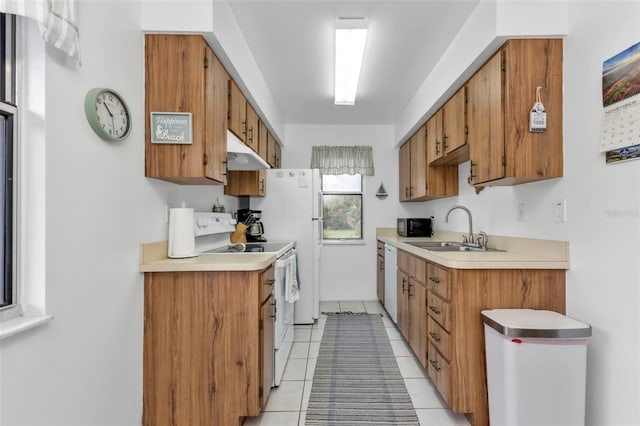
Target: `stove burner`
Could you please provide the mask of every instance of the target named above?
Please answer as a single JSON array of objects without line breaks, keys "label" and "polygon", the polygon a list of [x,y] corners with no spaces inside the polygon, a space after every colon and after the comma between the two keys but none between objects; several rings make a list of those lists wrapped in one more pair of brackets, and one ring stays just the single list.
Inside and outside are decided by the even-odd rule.
[{"label": "stove burner", "polygon": [[255,253],[259,252],[278,253],[292,244],[288,242],[267,242],[265,243],[246,243],[244,250],[239,251],[233,246],[227,246],[206,251],[203,253]]}]

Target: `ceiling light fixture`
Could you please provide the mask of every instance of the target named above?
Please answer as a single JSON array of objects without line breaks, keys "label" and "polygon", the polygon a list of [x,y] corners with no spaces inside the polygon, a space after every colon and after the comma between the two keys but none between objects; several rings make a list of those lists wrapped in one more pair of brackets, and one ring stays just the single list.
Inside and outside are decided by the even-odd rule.
[{"label": "ceiling light fixture", "polygon": [[368,22],[366,18],[337,18],[336,23],[335,46],[335,105],[354,105],[359,80],[367,34],[367,28]]}]

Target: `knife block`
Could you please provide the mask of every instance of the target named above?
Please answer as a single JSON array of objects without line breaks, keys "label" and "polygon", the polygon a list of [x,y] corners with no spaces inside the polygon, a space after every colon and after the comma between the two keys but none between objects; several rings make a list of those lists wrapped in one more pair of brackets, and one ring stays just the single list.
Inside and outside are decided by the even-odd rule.
[{"label": "knife block", "polygon": [[231,234],[230,238],[230,242],[234,244],[239,242],[244,243],[246,243],[246,237],[245,233],[247,229],[247,226],[243,223],[237,223],[236,226],[235,231]]}]

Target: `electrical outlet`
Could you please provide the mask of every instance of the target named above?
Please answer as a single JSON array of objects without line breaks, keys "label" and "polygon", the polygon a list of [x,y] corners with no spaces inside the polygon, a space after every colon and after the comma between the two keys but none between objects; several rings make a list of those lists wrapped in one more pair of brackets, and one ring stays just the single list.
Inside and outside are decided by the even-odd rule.
[{"label": "electrical outlet", "polygon": [[553,218],[554,222],[559,223],[566,223],[567,219],[566,200],[560,200],[553,203]]},{"label": "electrical outlet", "polygon": [[518,221],[520,222],[524,222],[525,220],[525,203],[519,203],[518,206]]}]

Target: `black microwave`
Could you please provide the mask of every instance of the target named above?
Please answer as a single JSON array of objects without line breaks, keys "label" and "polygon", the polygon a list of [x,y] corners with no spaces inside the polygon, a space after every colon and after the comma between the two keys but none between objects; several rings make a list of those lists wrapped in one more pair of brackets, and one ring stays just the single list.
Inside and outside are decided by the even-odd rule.
[{"label": "black microwave", "polygon": [[404,237],[430,237],[433,235],[432,218],[397,218],[397,234]]}]

